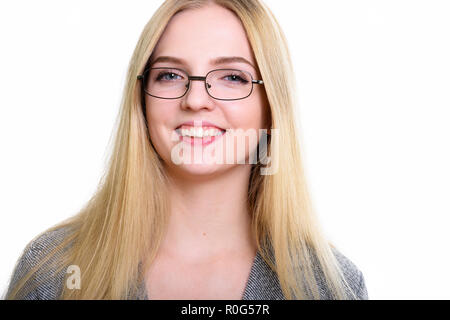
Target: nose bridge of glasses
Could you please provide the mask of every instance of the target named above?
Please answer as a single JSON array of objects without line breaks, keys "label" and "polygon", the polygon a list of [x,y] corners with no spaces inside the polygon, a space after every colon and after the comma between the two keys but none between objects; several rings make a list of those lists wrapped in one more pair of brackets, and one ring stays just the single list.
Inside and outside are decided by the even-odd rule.
[{"label": "nose bridge of glasses", "polygon": [[202,81],[206,80],[206,77],[204,76],[189,76],[188,79],[191,80],[198,81]]},{"label": "nose bridge of glasses", "polygon": [[193,81],[205,81],[205,84],[209,89],[211,86],[212,85],[206,82],[207,77],[205,76],[189,76],[188,79]]}]

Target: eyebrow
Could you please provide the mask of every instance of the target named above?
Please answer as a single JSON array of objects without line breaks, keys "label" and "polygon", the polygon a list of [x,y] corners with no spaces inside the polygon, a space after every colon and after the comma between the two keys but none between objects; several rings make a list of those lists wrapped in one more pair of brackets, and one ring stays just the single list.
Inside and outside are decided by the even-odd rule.
[{"label": "eyebrow", "polygon": [[[237,62],[240,63],[245,63],[249,65],[255,69],[256,71],[256,67],[250,62],[246,59],[242,57],[236,56],[223,56],[225,57],[220,57],[213,59],[210,60],[210,65],[214,65]],[[178,58],[170,56],[160,56],[150,62],[150,65],[156,64],[158,62],[166,62],[187,65],[186,61],[180,58]]]}]

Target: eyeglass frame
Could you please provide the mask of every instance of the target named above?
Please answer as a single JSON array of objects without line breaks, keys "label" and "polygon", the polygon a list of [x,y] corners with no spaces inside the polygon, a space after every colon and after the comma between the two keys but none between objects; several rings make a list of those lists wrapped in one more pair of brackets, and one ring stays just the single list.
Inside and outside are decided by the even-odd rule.
[{"label": "eyeglass frame", "polygon": [[[232,101],[241,100],[247,98],[252,94],[253,90],[254,84],[264,84],[263,80],[255,80],[250,72],[238,69],[228,68],[217,69],[211,70],[204,76],[191,76],[188,72],[183,69],[179,68],[163,67],[157,67],[155,68],[148,68],[144,70],[142,74],[137,75],[137,80],[144,80],[144,74],[149,71],[153,69],[163,69],[178,70],[184,72],[188,76],[188,80],[186,89],[183,95],[173,98],[165,98],[153,95],[148,92],[143,87],[143,92],[151,96],[156,98],[170,100],[179,99],[185,96],[191,87],[191,81],[205,81],[205,88],[208,95],[214,99],[224,101]],[[252,80],[251,82],[252,86],[250,92],[247,96],[241,98],[231,99],[220,99],[215,97],[211,95],[208,89],[206,80],[209,74],[215,71],[222,71],[227,70],[243,72],[248,74]]]}]

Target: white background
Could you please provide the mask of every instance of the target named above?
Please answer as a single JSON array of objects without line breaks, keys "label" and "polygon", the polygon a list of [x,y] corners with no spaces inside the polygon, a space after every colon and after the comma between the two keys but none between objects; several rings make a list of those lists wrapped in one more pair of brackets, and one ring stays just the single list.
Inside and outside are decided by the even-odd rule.
[{"label": "white background", "polygon": [[[375,1],[294,1],[266,0],[284,29],[290,45],[299,89],[301,133],[308,180],[319,216],[327,235],[363,272],[371,299],[449,299],[450,273],[449,243],[450,185],[449,123],[450,119],[450,6],[448,1],[379,0]],[[104,165],[107,146],[118,110],[128,64],[142,28],[162,1],[30,1],[1,1],[0,6],[0,210],[1,214],[0,239],[2,257],[0,265],[0,293],[5,289],[15,263],[28,241],[42,231],[78,211],[94,191]]]}]

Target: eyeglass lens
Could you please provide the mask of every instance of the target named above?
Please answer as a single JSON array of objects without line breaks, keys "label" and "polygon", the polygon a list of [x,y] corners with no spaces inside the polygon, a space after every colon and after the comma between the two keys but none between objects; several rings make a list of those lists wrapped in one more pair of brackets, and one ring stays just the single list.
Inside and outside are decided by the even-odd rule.
[{"label": "eyeglass lens", "polygon": [[[206,89],[211,96],[217,99],[241,99],[246,97],[252,92],[252,76],[249,72],[233,69],[221,69],[208,72],[206,79]],[[145,91],[155,97],[171,99],[178,98],[184,95],[189,88],[189,82],[188,75],[182,70],[174,68],[153,68],[146,71],[144,74]]]}]

